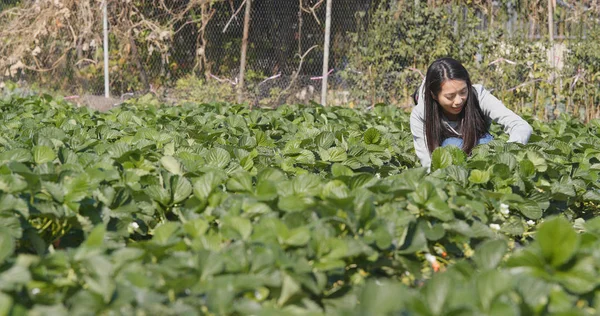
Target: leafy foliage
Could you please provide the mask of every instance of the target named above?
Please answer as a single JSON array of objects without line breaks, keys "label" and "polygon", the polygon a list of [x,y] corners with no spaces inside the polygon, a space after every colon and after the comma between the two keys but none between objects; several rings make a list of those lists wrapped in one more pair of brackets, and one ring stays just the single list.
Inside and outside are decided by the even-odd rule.
[{"label": "leafy foliage", "polygon": [[151,104],[129,103],[105,113],[73,108],[48,96],[4,99],[0,103],[0,311],[17,315],[28,311],[42,313],[261,314],[303,314],[328,315],[409,313],[422,314],[538,314],[568,312],[594,315],[598,310],[600,227],[598,220],[600,155],[598,120],[586,125],[566,116],[550,124],[534,121],[535,133],[527,146],[506,142],[497,125],[492,130],[496,140],[475,148],[471,157],[453,149],[440,148],[434,155],[435,166],[430,174],[417,165],[406,112],[383,104],[367,110],[289,105],[272,110],[250,110],[243,106],[223,104],[188,104],[178,107],[162,107]]}]

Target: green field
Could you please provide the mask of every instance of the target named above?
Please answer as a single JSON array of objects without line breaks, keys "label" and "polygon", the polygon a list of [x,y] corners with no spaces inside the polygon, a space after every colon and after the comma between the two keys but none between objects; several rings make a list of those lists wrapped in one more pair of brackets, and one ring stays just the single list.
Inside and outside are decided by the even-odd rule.
[{"label": "green field", "polygon": [[264,110],[229,104],[187,104],[175,107],[147,105],[133,101],[103,114],[46,97],[9,97],[0,100],[0,315],[599,315],[600,307],[600,120],[585,125],[564,115],[550,124],[527,118],[535,130],[528,145],[508,143],[499,126],[492,126],[495,141],[475,148],[470,158],[457,148],[434,151],[431,174],[418,167],[408,123],[409,114],[393,106],[378,105],[370,110],[296,105]]}]

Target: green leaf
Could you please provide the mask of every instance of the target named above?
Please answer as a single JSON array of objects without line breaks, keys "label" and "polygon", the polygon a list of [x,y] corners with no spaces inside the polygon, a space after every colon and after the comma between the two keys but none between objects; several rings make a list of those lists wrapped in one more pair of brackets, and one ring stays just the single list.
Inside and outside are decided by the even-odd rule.
[{"label": "green leaf", "polygon": [[451,209],[446,202],[444,202],[440,197],[434,196],[425,203],[425,207],[427,210],[429,215],[438,219],[445,222],[449,221],[454,219],[454,215]]},{"label": "green leaf", "polygon": [[[402,284],[398,282],[392,282],[386,279],[378,280],[370,279],[362,289],[359,298],[360,304],[357,304],[356,309],[357,307],[356,315],[396,315],[409,302],[414,302],[419,299]],[[344,302],[343,307],[349,307],[348,303]]]},{"label": "green leaf", "polygon": [[57,304],[55,305],[37,305],[31,309],[31,311],[27,314],[29,315],[36,316],[41,315],[54,316],[65,315],[69,313],[67,309],[61,304]]},{"label": "green leaf", "polygon": [[182,176],[175,176],[171,178],[171,191],[173,195],[173,203],[179,203],[183,201],[189,197],[192,193],[193,189],[191,184],[189,180]]},{"label": "green leaf", "polygon": [[548,166],[546,161],[542,156],[542,155],[536,152],[531,151],[527,151],[527,158],[532,162],[535,167],[536,170],[540,172],[544,172],[547,170]]},{"label": "green leaf", "polygon": [[163,156],[160,160],[161,165],[169,172],[176,175],[183,175],[184,172],[183,172],[181,163],[175,158],[171,156]]},{"label": "green leaf", "polygon": [[501,226],[501,231],[507,234],[515,236],[520,236],[524,233],[525,229],[525,224],[520,216],[510,216]]},{"label": "green leaf", "polygon": [[392,243],[393,239],[393,238],[388,230],[384,226],[380,226],[375,229],[374,233],[375,243],[378,248],[384,250],[389,248]]},{"label": "green leaf", "polygon": [[334,177],[351,176],[355,173],[350,168],[339,163],[334,163],[331,167],[331,172]]},{"label": "green leaf", "polygon": [[106,232],[106,227],[103,225],[97,225],[90,233],[87,238],[83,245],[87,248],[93,249],[96,248],[100,248],[104,245],[104,241]]},{"label": "green leaf", "polygon": [[239,147],[250,150],[251,149],[257,146],[257,142],[256,138],[250,135],[243,135],[241,136],[239,141],[238,144]]},{"label": "green leaf", "polygon": [[210,252],[207,256],[206,253],[202,256],[200,256],[200,265],[202,273],[201,276],[201,280],[205,280],[209,277],[221,272],[224,266],[224,258],[222,254],[215,252]]},{"label": "green leaf", "polygon": [[279,183],[286,180],[286,176],[285,175],[281,170],[273,168],[265,168],[260,171],[257,176],[257,180],[258,182],[265,181],[270,181],[274,183]]},{"label": "green leaf", "polygon": [[546,221],[540,225],[536,235],[536,240],[540,245],[544,258],[554,267],[558,267],[570,260],[579,248],[580,238],[567,220],[561,217],[557,217]]},{"label": "green leaf", "polygon": [[521,213],[522,214],[528,218],[533,219],[538,219],[542,217],[543,213],[542,209],[538,203],[529,199],[524,199],[524,201],[513,204]]},{"label": "green leaf", "polygon": [[424,231],[420,225],[415,225],[411,225],[411,229],[409,229],[401,247],[399,253],[404,254],[412,254],[418,251],[422,251],[427,245],[427,240]]},{"label": "green leaf", "polygon": [[431,167],[431,171],[435,171],[436,170],[445,168],[451,165],[452,165],[453,160],[452,159],[452,155],[443,147],[439,147],[434,150],[432,154]]},{"label": "green leaf", "polygon": [[241,159],[240,164],[241,167],[246,171],[250,171],[253,169],[254,165],[254,161],[252,156],[250,155],[248,155]]},{"label": "green leaf", "polygon": [[281,293],[277,301],[277,306],[282,306],[286,304],[290,299],[293,296],[301,291],[301,285],[296,281],[288,274],[284,272],[282,284]]},{"label": "green leaf", "polygon": [[32,151],[33,155],[34,162],[39,165],[48,162],[52,162],[55,158],[56,160],[56,154],[53,150],[53,149],[47,146],[34,146]]},{"label": "green leaf", "polygon": [[12,255],[15,249],[15,241],[8,231],[4,230],[0,230],[0,264],[4,263],[5,260]]},{"label": "green leaf", "polygon": [[314,174],[304,174],[297,177],[292,180],[292,188],[294,193],[315,196],[319,195],[322,189],[322,186],[320,177]]},{"label": "green leaf", "polygon": [[169,192],[164,188],[162,186],[156,185],[151,185],[144,189],[145,193],[153,200],[158,202],[164,206],[168,206],[170,201],[171,201],[171,196]]},{"label": "green leaf", "polygon": [[519,174],[524,178],[528,178],[532,177],[535,173],[535,167],[533,163],[529,160],[528,159],[524,159],[519,162]]},{"label": "green leaf", "polygon": [[427,304],[433,315],[442,315],[442,311],[443,311],[446,304],[446,301],[451,291],[452,287],[452,282],[449,275],[446,273],[444,274],[435,274],[432,278],[428,283],[425,289],[425,297]]},{"label": "green leaf", "polygon": [[324,161],[338,162],[342,162],[346,160],[347,159],[347,155],[346,151],[342,148],[338,147],[332,147],[327,150],[328,157],[325,159],[323,158]]},{"label": "green leaf", "polygon": [[[11,308],[13,307],[13,301],[12,297],[0,292],[0,315],[4,316],[6,315],[10,315]],[[0,260],[1,264],[2,260]]]},{"label": "green leaf", "polygon": [[290,212],[298,212],[303,211],[307,209],[311,206],[315,204],[311,197],[302,197],[295,195],[290,196],[280,197],[277,205],[279,209],[283,211]]},{"label": "green leaf", "polygon": [[308,150],[301,150],[298,156],[295,157],[296,162],[302,164],[306,164],[310,165],[315,164],[315,156],[312,151]]},{"label": "green leaf", "polygon": [[237,217],[224,217],[222,225],[222,229],[228,229],[232,230],[238,234],[243,240],[248,240],[252,232],[252,226],[251,222],[247,218]]},{"label": "green leaf", "polygon": [[335,137],[333,133],[329,132],[321,132],[315,139],[315,145],[319,148],[329,149],[334,143],[335,141]]},{"label": "green leaf", "polygon": [[258,203],[246,204],[244,205],[243,210],[246,213],[251,215],[270,214],[272,211],[271,207],[265,203],[257,202]]},{"label": "green leaf", "polygon": [[230,179],[228,180],[226,185],[228,190],[234,192],[253,192],[252,181],[252,177],[249,173],[245,172],[237,172],[232,175]]},{"label": "green leaf", "polygon": [[291,246],[303,246],[307,244],[309,242],[310,238],[310,229],[307,227],[301,227],[294,229],[290,230],[288,237],[284,240],[284,243]]},{"label": "green leaf", "polygon": [[360,188],[369,188],[375,185],[379,180],[379,179],[371,174],[366,173],[362,173],[360,174],[356,174],[350,178],[347,182],[348,185],[352,190]]},{"label": "green leaf", "polygon": [[428,240],[435,241],[442,239],[445,235],[446,234],[446,230],[444,228],[442,223],[437,223],[430,226],[432,227],[428,226],[431,224],[424,222],[422,222],[422,227],[425,234]]},{"label": "green leaf", "polygon": [[266,180],[258,182],[258,183],[256,187],[256,198],[260,201],[270,201],[276,198],[278,195],[276,184],[271,181]]},{"label": "green leaf", "polygon": [[585,314],[575,313],[573,311],[573,307],[575,306],[578,299],[576,295],[569,294],[566,290],[561,287],[556,286],[551,288],[547,310],[554,315],[565,316],[582,316]]},{"label": "green leaf", "polygon": [[595,259],[591,257],[584,257],[586,258],[579,259],[574,266],[567,271],[556,271],[555,279],[568,290],[573,293],[581,295],[591,292],[600,285],[600,279],[595,267],[596,265]]},{"label": "green leaf", "polygon": [[230,156],[229,152],[224,149],[218,147],[210,149],[207,153],[206,152],[205,158],[208,165],[223,169],[228,165],[231,159],[231,154]]},{"label": "green leaf", "polygon": [[0,163],[15,162],[30,162],[33,157],[30,151],[24,148],[18,148],[10,150],[0,153]]},{"label": "green leaf", "polygon": [[507,243],[503,240],[488,240],[476,248],[473,258],[474,261],[479,268],[483,270],[487,270],[494,269],[498,266],[507,250]]},{"label": "green leaf", "polygon": [[497,161],[502,164],[507,165],[512,172],[515,168],[516,168],[518,163],[514,155],[507,153],[502,153],[497,156]]},{"label": "green leaf", "polygon": [[506,265],[509,267],[523,267],[532,268],[536,270],[542,270],[545,268],[545,264],[543,255],[541,254],[541,250],[537,247],[530,247],[514,252],[508,259]]},{"label": "green leaf", "polygon": [[294,155],[299,154],[302,149],[300,148],[302,141],[298,139],[294,139],[287,142],[284,147],[283,152],[286,155]]},{"label": "green leaf", "polygon": [[345,199],[351,196],[350,191],[344,182],[337,180],[332,180],[326,184],[323,188],[322,195],[324,198],[337,199]]},{"label": "green leaf", "polygon": [[587,232],[591,232],[596,234],[600,234],[600,217],[593,217],[595,218],[586,221],[584,225],[584,227]]},{"label": "green leaf", "polygon": [[492,303],[492,305],[489,310],[489,316],[497,316],[516,315],[520,315],[519,310],[517,306],[513,303],[509,301],[503,301],[497,300]]},{"label": "green leaf", "polygon": [[185,233],[189,235],[193,238],[204,235],[208,229],[209,228],[209,224],[203,219],[198,218],[186,222],[183,226]]},{"label": "green leaf", "polygon": [[468,179],[471,183],[482,184],[487,183],[490,179],[490,174],[488,170],[484,171],[476,169],[472,170]]},{"label": "green leaf", "polygon": [[153,242],[159,245],[168,245],[174,242],[177,233],[180,228],[180,224],[173,222],[166,222],[157,227],[154,231],[152,239]]},{"label": "green leaf", "polygon": [[452,165],[461,165],[465,163],[467,158],[466,154],[462,149],[455,146],[448,146],[443,148],[449,152],[452,158]]},{"label": "green leaf", "polygon": [[15,193],[23,191],[28,187],[28,183],[24,180],[22,176],[14,174],[2,174],[0,177],[0,190],[9,193]]},{"label": "green leaf", "polygon": [[448,176],[459,184],[464,187],[466,187],[468,183],[468,175],[469,177],[468,171],[464,168],[465,167],[452,165],[446,168],[445,171]]},{"label": "green leaf", "polygon": [[427,181],[423,181],[418,184],[418,186],[414,192],[409,193],[409,196],[412,197],[415,202],[416,203],[424,205],[430,198],[431,197],[435,195],[435,188],[431,182]]},{"label": "green leaf", "polygon": [[508,165],[501,163],[496,163],[492,168],[492,175],[501,179],[508,179],[512,177],[512,173]]},{"label": "green leaf", "polygon": [[365,143],[368,144],[378,144],[381,140],[381,132],[375,128],[371,127],[365,131],[363,138]]},{"label": "green leaf", "polygon": [[555,200],[564,201],[568,201],[568,199],[576,196],[575,188],[570,180],[567,181],[553,182],[551,186],[551,190],[553,199]]},{"label": "green leaf", "polygon": [[320,272],[325,272],[327,271],[343,269],[346,265],[345,261],[340,259],[333,259],[323,258],[313,265],[314,269]]},{"label": "green leaf", "polygon": [[73,177],[66,177],[64,180],[64,184],[65,196],[64,198],[66,202],[78,202],[82,200],[90,194],[89,190],[91,186],[89,176],[84,173]]},{"label": "green leaf", "polygon": [[487,270],[474,277],[475,281],[475,288],[478,294],[480,306],[482,307],[483,311],[489,311],[496,297],[512,288],[513,280],[509,274],[499,270]]},{"label": "green leaf", "polygon": [[548,283],[541,279],[525,275],[520,275],[516,280],[516,288],[519,293],[523,298],[525,303],[529,306],[529,308],[535,312],[541,312],[547,303],[551,287]]},{"label": "green leaf", "polygon": [[61,184],[50,182],[42,182],[42,188],[50,194],[54,200],[60,203],[63,203],[66,194],[66,190]]},{"label": "green leaf", "polygon": [[585,193],[583,194],[583,198],[585,201],[589,201],[597,203],[600,203],[600,190],[589,190]]},{"label": "green leaf", "polygon": [[[16,239],[19,239],[23,237],[23,229],[20,216],[16,216],[13,212],[9,212],[2,214],[4,210],[0,209],[0,230],[4,231]],[[23,208],[25,209],[19,210],[24,216],[28,217],[29,211],[26,204],[23,200],[15,198],[11,196],[4,196],[0,204],[4,204],[7,198],[13,200],[17,203],[17,208]],[[4,205],[1,206],[4,208]]]},{"label": "green leaf", "polygon": [[203,175],[194,182],[193,188],[193,192],[195,197],[202,201],[206,201],[213,190],[222,183],[224,177],[214,172],[210,172]]}]

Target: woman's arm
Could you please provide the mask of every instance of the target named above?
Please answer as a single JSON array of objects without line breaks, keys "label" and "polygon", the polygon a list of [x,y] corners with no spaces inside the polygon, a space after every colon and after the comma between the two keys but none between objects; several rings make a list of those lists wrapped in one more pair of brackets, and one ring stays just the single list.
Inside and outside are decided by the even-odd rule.
[{"label": "woman's arm", "polygon": [[410,118],[410,125],[415,151],[417,156],[420,160],[422,166],[429,168],[431,163],[431,159],[429,151],[426,144],[424,129],[424,119],[423,114],[422,107],[417,106],[412,110]]},{"label": "woman's arm", "polygon": [[512,111],[504,106],[502,102],[481,86],[477,86],[476,89],[481,108],[484,114],[493,121],[503,126],[505,131],[509,136],[508,142],[517,142],[523,144],[527,144],[532,133],[532,128],[530,124]]}]

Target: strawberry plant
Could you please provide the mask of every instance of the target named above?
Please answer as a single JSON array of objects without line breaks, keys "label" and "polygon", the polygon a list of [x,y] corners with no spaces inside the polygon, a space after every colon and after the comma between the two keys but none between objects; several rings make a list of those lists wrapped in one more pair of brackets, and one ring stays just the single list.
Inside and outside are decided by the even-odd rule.
[{"label": "strawberry plant", "polygon": [[528,146],[508,142],[497,126],[491,126],[496,140],[475,148],[470,158],[456,148],[440,148],[433,153],[431,173],[420,167],[414,154],[407,113],[396,107],[377,105],[372,110],[295,105],[255,110],[232,104],[189,104],[173,107],[131,101],[104,114],[70,106],[49,96],[29,97],[10,96],[0,102],[0,314],[17,315],[29,313],[80,314],[134,313],[207,315],[286,314],[340,315],[401,313],[430,315],[453,314],[541,315],[551,313],[595,314],[599,311],[598,273],[600,181],[599,120],[585,125],[565,115],[548,124],[529,118],[535,131]]}]

